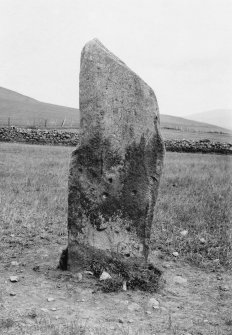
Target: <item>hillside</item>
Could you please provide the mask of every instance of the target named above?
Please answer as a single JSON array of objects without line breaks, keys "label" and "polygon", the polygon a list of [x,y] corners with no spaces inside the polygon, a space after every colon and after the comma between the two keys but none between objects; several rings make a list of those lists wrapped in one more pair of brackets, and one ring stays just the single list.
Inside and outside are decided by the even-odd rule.
[{"label": "hillside", "polygon": [[214,109],[216,110],[211,110],[200,113],[192,114],[187,117],[191,120],[208,123],[222,127],[230,129],[232,129],[232,109]]},{"label": "hillside", "polygon": [[181,140],[185,139],[190,140],[199,140],[208,139],[212,141],[215,141],[232,143],[232,134],[231,130],[219,127],[214,125],[187,119],[181,117],[177,117],[168,115],[161,115],[161,124],[162,134],[165,139],[170,140],[174,139]]},{"label": "hillside", "polygon": [[[10,90],[0,87],[0,126],[5,126],[10,125],[22,127],[53,128],[61,128],[61,126],[65,128],[76,129],[79,127],[79,110],[74,108],[66,107],[42,102]],[[223,141],[231,141],[231,134],[230,130],[213,125],[186,119],[181,117],[177,117],[169,115],[161,115],[161,126],[164,137],[168,139],[173,138],[179,139],[186,138],[196,139],[207,138]]]},{"label": "hillside", "polygon": [[178,130],[187,131],[209,132],[220,132],[227,133],[231,130],[210,124],[192,120],[187,119],[182,117],[178,117],[169,115],[161,114],[161,127],[166,128],[173,128]]},{"label": "hillside", "polygon": [[10,90],[0,87],[0,124],[4,125],[8,124],[9,117],[11,125],[25,126],[29,126],[35,124],[35,126],[42,126],[45,124],[45,120],[49,120],[50,125],[58,126],[66,118],[70,123],[73,119],[77,125],[78,121],[78,113],[76,109],[47,103],[44,103]]}]

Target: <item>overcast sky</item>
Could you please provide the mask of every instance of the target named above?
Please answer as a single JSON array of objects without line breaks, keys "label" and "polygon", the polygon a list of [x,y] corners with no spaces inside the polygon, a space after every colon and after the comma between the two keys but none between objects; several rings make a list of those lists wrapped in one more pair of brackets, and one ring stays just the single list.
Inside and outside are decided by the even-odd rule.
[{"label": "overcast sky", "polygon": [[183,115],[221,108],[232,108],[232,0],[42,0],[0,0],[0,86],[14,90],[42,101],[74,107],[78,107],[78,83],[80,56],[81,50],[85,43],[95,37],[120,58],[153,88],[157,97],[162,114]]}]

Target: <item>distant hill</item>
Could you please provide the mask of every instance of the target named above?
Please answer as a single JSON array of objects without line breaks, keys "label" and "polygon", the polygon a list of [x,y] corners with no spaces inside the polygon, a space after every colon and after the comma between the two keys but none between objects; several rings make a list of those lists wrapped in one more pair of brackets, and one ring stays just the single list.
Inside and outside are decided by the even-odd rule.
[{"label": "distant hill", "polygon": [[[61,106],[42,102],[10,90],[5,88],[0,87],[0,126],[12,125],[22,127],[33,127],[42,128],[46,127],[51,128],[59,128],[62,126],[65,128],[72,128],[77,129],[79,126],[79,111],[78,109]],[[174,116],[161,114],[161,128],[165,138],[206,138],[211,136],[213,139],[217,140],[219,134],[227,134],[231,133],[230,130],[210,124],[208,124]],[[213,138],[210,134],[214,133]]]},{"label": "distant hill", "polygon": [[228,129],[217,126],[210,124],[192,120],[180,117],[173,116],[169,115],[161,114],[160,118],[161,120],[161,127],[166,128],[172,128],[178,130],[186,131],[211,132],[223,132],[227,133],[231,131]]},{"label": "distant hill", "polygon": [[232,132],[231,130],[214,125],[196,121],[190,120],[185,118],[166,115],[160,114],[161,122],[161,128],[164,139],[173,139],[184,140],[182,139],[192,140],[209,139],[213,141],[225,142],[232,143]]},{"label": "distant hill", "polygon": [[199,113],[188,115],[188,119],[197,121],[202,122],[208,123],[232,130],[232,109],[214,109],[216,110],[211,110]]},{"label": "distant hill", "polygon": [[48,123],[55,126],[61,124],[65,118],[71,125],[72,119],[77,127],[79,120],[79,112],[77,109],[46,103],[41,102],[32,98],[28,97],[13,91],[0,87],[0,125],[6,125],[9,117],[11,125],[26,126],[33,125],[34,122],[36,126],[42,126],[45,124],[45,120],[48,120]]}]

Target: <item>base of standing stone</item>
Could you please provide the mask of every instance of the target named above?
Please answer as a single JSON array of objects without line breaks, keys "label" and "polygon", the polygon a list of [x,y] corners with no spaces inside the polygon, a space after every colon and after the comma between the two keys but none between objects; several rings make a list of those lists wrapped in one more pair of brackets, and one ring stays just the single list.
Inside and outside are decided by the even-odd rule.
[{"label": "base of standing stone", "polygon": [[133,290],[137,289],[150,292],[156,292],[159,286],[159,281],[162,274],[161,270],[157,268],[152,264],[144,261],[144,258],[132,257],[127,258],[120,254],[113,252],[108,252],[105,250],[101,250],[85,245],[77,245],[75,244],[67,249],[63,250],[58,267],[62,270],[69,270],[72,272],[80,272],[86,270],[92,271],[96,278],[100,277],[103,271],[109,273],[112,278],[101,282],[101,289],[105,292],[121,291],[125,280],[127,284],[127,289]]}]

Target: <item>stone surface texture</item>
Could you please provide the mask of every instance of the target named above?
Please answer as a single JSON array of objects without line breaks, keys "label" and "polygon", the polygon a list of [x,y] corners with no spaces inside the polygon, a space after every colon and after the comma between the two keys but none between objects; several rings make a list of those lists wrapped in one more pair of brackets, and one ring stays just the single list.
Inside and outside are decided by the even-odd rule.
[{"label": "stone surface texture", "polygon": [[[99,273],[105,270],[111,274],[118,271],[118,261],[129,265],[135,259],[147,262],[151,230],[153,222],[153,215],[163,163],[164,153],[164,146],[159,127],[159,113],[157,101],[153,90],[121,61],[101,44],[98,40],[94,39],[87,43],[82,51],[81,57],[80,80],[80,107],[81,127],[80,142],[72,156],[70,166],[68,208],[68,269],[75,271],[85,268],[93,268],[93,263],[102,262],[102,267]],[[118,259],[116,263],[112,261],[112,255]],[[111,269],[106,265],[110,263]]]}]

